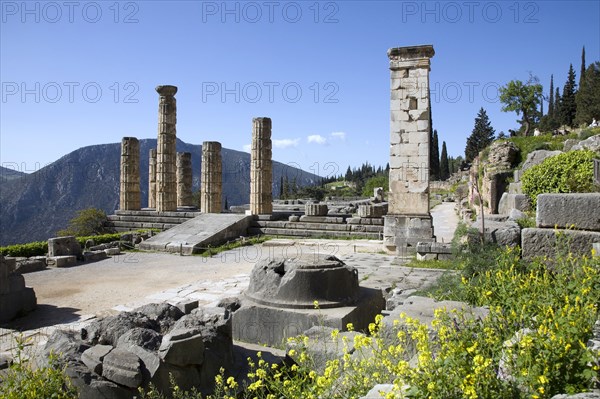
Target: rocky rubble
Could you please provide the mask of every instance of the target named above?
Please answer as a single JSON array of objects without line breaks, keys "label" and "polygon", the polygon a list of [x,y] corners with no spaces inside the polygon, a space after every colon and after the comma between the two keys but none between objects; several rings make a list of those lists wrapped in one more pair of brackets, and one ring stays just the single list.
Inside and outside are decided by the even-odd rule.
[{"label": "rocky rubble", "polygon": [[197,388],[208,393],[213,388],[215,376],[221,367],[230,368],[233,363],[233,343],[229,311],[222,308],[198,308],[185,315],[178,307],[163,303],[146,305],[129,312],[125,312],[92,322],[78,333],[71,331],[58,330],[48,340],[40,360],[43,364],[51,353],[60,354],[68,375],[79,390],[82,398],[132,398],[136,393],[138,387],[146,387],[151,383],[161,392],[170,392],[170,374],[181,389]]}]

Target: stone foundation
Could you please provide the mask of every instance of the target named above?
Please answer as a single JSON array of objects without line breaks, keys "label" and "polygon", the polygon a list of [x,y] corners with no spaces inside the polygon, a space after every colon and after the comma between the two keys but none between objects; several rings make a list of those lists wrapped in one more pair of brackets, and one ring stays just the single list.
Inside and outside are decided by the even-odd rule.
[{"label": "stone foundation", "polygon": [[33,289],[25,286],[25,281],[22,275],[15,273],[16,266],[16,262],[15,258],[7,259],[0,254],[0,323],[7,322],[17,317],[35,309],[37,302],[35,294]]}]

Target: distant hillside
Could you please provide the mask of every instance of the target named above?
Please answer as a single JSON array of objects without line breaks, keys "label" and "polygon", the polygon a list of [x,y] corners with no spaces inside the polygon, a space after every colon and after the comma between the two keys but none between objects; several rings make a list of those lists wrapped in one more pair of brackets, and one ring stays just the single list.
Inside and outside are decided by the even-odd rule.
[{"label": "distant hillside", "polygon": [[[111,215],[119,206],[120,143],[114,143],[84,147],[68,154],[34,173],[20,175],[9,180],[2,180],[0,188],[0,246],[33,241],[45,240],[67,226],[68,222],[78,210],[94,207],[102,209]],[[223,201],[227,200],[229,206],[249,203],[250,181],[250,154],[224,148],[222,152],[223,168]],[[279,193],[280,177],[287,175],[290,181],[295,177],[298,185],[303,186],[318,182],[318,176],[274,161],[273,193]],[[149,150],[156,147],[156,139],[144,139],[140,141],[141,159],[141,174],[142,206],[147,207],[148,183],[148,160]],[[177,140],[177,152],[192,152],[193,180],[193,191],[198,190],[200,185],[201,145],[188,144]]]},{"label": "distant hillside", "polygon": [[27,174],[13,169],[0,166],[0,182],[2,182],[18,178],[26,175]]}]

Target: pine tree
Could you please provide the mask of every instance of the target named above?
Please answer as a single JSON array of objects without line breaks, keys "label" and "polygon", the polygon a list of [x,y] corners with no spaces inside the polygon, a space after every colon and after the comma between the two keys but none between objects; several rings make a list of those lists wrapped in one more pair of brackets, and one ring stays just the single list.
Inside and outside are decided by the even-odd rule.
[{"label": "pine tree", "polygon": [[560,94],[559,88],[557,86],[555,90],[554,107],[554,118],[558,125],[560,123],[559,119],[560,119],[561,108],[561,104],[562,100]]},{"label": "pine tree", "polygon": [[563,125],[572,126],[576,115],[576,85],[575,81],[576,77],[572,64],[570,64],[567,81],[564,86],[561,100],[560,109],[560,123]]},{"label": "pine tree", "polygon": [[438,135],[437,130],[433,130],[433,134],[430,138],[430,177],[434,180],[440,180],[440,167],[439,146]]},{"label": "pine tree", "polygon": [[442,180],[446,180],[449,178],[450,174],[448,157],[447,152],[446,142],[444,140],[442,147],[440,165],[440,179]]},{"label": "pine tree", "polygon": [[580,73],[579,88],[581,88],[582,81],[583,81],[586,70],[585,51],[585,47],[584,45],[582,49],[581,64]]},{"label": "pine tree", "polygon": [[351,181],[353,176],[353,173],[349,165],[348,167],[345,176],[345,180],[347,181]]},{"label": "pine tree", "polygon": [[486,112],[482,107],[475,119],[475,124],[472,133],[468,138],[465,150],[465,160],[470,163],[478,154],[482,150],[488,146],[494,139],[495,131],[492,127]]},{"label": "pine tree", "polygon": [[590,124],[593,120],[600,121],[600,62],[594,62],[588,67],[584,74],[584,78],[581,82],[579,89],[576,96],[576,104],[577,108],[576,112],[575,125],[577,126]]}]

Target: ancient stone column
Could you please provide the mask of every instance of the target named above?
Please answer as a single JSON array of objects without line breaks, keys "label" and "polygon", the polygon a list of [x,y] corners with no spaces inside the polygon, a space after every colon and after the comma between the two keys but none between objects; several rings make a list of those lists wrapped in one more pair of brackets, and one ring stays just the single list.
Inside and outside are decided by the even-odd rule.
[{"label": "ancient stone column", "polygon": [[204,213],[220,213],[222,209],[222,172],[221,143],[208,141],[202,144],[201,186],[200,201],[200,210]]},{"label": "ancient stone column", "polygon": [[176,165],[177,167],[177,207],[189,207],[193,206],[192,191],[192,162],[191,153],[187,152],[177,153]]},{"label": "ancient stone column", "polygon": [[435,54],[432,45],[395,48],[388,50],[391,74],[391,112],[389,192],[388,200],[389,204],[388,214],[384,218],[384,245],[389,250],[395,251],[399,254],[414,252],[416,243],[421,241],[425,242],[434,240],[432,222],[429,206],[429,141],[430,133],[429,82],[430,58]]},{"label": "ancient stone column", "polygon": [[120,180],[120,210],[141,210],[140,172],[140,148],[138,139],[133,137],[123,137],[121,145]]},{"label": "ancient stone column", "polygon": [[165,86],[157,86],[156,90],[159,94],[159,113],[156,174],[156,211],[160,212],[177,211],[177,206],[176,155],[176,100],[174,96],[177,91],[177,87],[167,85]]},{"label": "ancient stone column", "polygon": [[270,118],[262,117],[257,118],[253,118],[253,126],[251,150],[251,169],[250,182],[251,186],[250,195],[250,213],[254,215],[267,214],[272,214],[272,151],[271,132],[272,124]]},{"label": "ancient stone column", "polygon": [[157,157],[157,153],[156,149],[151,149],[149,152],[149,177],[148,200],[148,208],[156,208],[156,177]]}]

